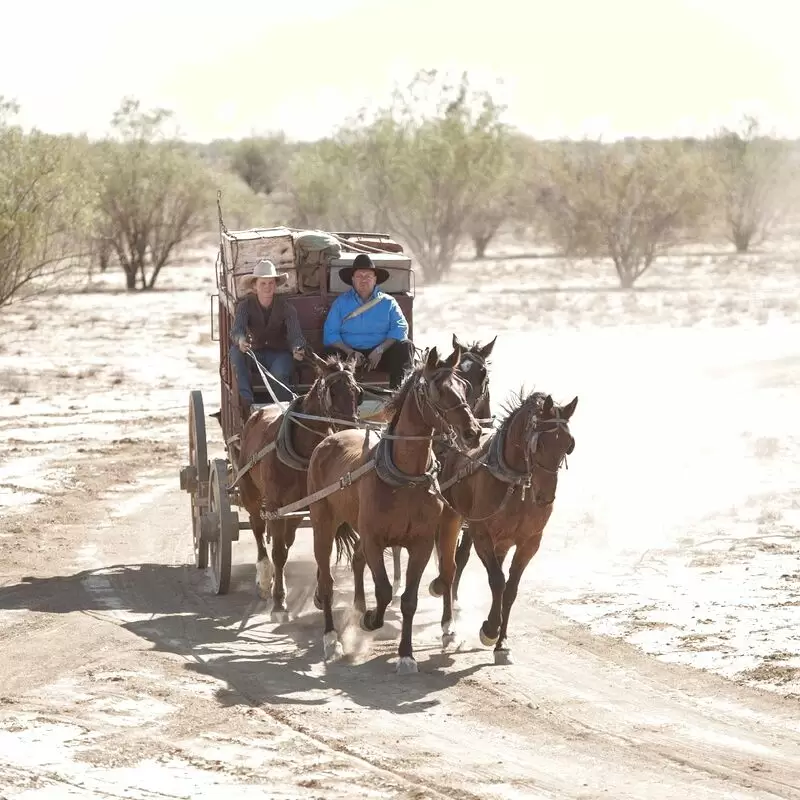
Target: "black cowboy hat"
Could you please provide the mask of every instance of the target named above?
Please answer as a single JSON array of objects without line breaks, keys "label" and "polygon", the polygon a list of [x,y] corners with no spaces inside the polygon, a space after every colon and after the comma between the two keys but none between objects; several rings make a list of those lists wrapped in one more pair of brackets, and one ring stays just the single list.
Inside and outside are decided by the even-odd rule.
[{"label": "black cowboy hat", "polygon": [[380,285],[389,279],[389,272],[385,269],[376,267],[368,254],[364,253],[360,253],[355,258],[351,267],[340,268],[339,275],[342,281],[348,285],[352,285],[352,277],[355,270],[366,269],[373,270],[376,274],[376,282]]}]

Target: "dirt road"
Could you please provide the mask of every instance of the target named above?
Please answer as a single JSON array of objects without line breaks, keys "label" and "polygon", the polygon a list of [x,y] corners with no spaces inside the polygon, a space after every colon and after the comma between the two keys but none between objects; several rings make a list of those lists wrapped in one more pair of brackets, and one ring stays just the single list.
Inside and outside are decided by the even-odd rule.
[{"label": "dirt road", "polygon": [[[723,798],[800,798],[800,708],[797,659],[800,604],[798,382],[797,259],[779,276],[769,255],[759,279],[752,261],[693,269],[658,267],[665,288],[632,293],[598,291],[595,267],[577,268],[492,262],[499,281],[487,306],[485,285],[474,292],[469,261],[448,284],[421,292],[415,304],[415,335],[423,345],[448,342],[452,332],[486,341],[500,333],[492,364],[492,397],[502,402],[523,377],[566,400],[581,395],[574,430],[578,444],[540,553],[526,573],[511,621],[515,664],[497,667],[477,636],[490,597],[484,574],[473,556],[463,577],[457,647],[441,652],[438,601],[423,593],[414,631],[420,674],[401,678],[392,671],[399,630],[397,606],[390,609],[385,630],[369,637],[350,624],[343,638],[352,663],[324,667],[320,615],[313,607],[310,531],[302,531],[288,564],[290,620],[275,620],[253,591],[255,547],[247,531],[235,546],[231,594],[216,598],[192,563],[187,496],[178,490],[178,469],[185,462],[188,388],[202,388],[209,413],[219,407],[218,344],[209,337],[208,295],[213,289],[213,254],[164,273],[164,290],[131,296],[109,274],[106,292],[65,294],[52,306],[67,353],[36,332],[42,299],[8,314],[0,356],[0,799],[70,798],[605,798],[645,800]],[[350,580],[338,571],[339,618],[348,618]],[[593,627],[581,627],[535,601],[544,597]],[[566,273],[581,286],[554,294],[548,286]],[[517,351],[535,353],[527,374],[520,374]],[[220,455],[220,432],[210,420],[211,456]],[[475,303],[492,312],[479,330]],[[696,667],[727,671],[729,680]],[[695,667],[666,663],[680,657]]]},{"label": "dirt road", "polygon": [[[515,666],[496,666],[476,635],[489,592],[474,564],[465,573],[458,646],[442,653],[439,638],[439,601],[423,595],[415,637],[421,673],[401,678],[392,672],[400,610],[392,609],[385,630],[373,638],[349,628],[344,640],[353,660],[327,670],[322,660],[321,621],[310,600],[312,565],[309,531],[301,531],[288,566],[290,621],[275,621],[253,591],[255,548],[247,531],[235,546],[232,590],[223,598],[211,595],[205,575],[192,567],[186,496],[177,489],[178,448],[153,458],[149,445],[122,443],[102,474],[87,465],[76,473],[75,487],[54,505],[36,506],[26,521],[40,536],[7,537],[6,585],[0,591],[0,798],[108,797],[433,798],[800,798],[800,705],[796,700],[742,687],[703,672],[660,663],[615,640],[592,636],[533,603],[534,591],[523,591],[514,622]],[[340,568],[337,599],[344,619],[350,599],[348,575]]]}]

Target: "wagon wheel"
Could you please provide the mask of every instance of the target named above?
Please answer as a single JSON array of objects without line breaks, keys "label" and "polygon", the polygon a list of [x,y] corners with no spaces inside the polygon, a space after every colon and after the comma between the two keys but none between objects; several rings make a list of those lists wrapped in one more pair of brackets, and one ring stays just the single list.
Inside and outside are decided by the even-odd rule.
[{"label": "wagon wheel", "polygon": [[211,466],[208,497],[207,532],[210,541],[211,569],[215,594],[227,594],[230,583],[232,552],[232,541],[237,538],[239,521],[237,512],[231,510],[230,501],[226,488],[228,473],[226,460],[215,459]]},{"label": "wagon wheel", "polygon": [[181,469],[181,488],[189,492],[191,501],[191,507],[193,538],[193,546],[196,566],[202,569],[208,566],[208,543],[201,538],[201,520],[205,504],[209,474],[204,408],[201,391],[193,389],[190,393],[188,421],[189,435],[189,466]]}]

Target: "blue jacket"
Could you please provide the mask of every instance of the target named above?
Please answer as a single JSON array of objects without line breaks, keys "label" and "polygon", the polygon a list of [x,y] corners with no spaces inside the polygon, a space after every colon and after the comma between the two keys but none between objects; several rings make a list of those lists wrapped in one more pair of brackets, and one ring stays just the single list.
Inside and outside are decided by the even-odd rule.
[{"label": "blue jacket", "polygon": [[325,320],[323,331],[323,345],[330,348],[338,340],[355,349],[371,349],[388,338],[406,341],[408,333],[408,324],[395,298],[382,292],[376,287],[368,301],[378,297],[382,298],[380,302],[362,314],[345,322],[341,320],[364,303],[354,289],[338,296],[332,305]]}]

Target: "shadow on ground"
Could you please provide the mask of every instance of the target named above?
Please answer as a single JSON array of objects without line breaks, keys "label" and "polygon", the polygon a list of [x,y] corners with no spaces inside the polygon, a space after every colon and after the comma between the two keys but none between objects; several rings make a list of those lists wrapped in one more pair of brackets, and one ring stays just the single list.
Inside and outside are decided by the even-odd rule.
[{"label": "shadow on ground", "polygon": [[[254,592],[254,565],[234,565],[229,595],[213,596],[204,573],[189,565],[123,564],[62,576],[22,578],[19,583],[0,588],[0,611],[26,609],[42,613],[119,612],[121,627],[152,643],[154,651],[182,654],[188,671],[216,678],[226,684],[216,695],[222,705],[324,705],[339,695],[360,706],[403,714],[423,712],[441,703],[437,695],[490,663],[490,652],[485,663],[456,669],[459,656],[474,650],[443,651],[438,641],[438,625],[415,625],[414,643],[421,674],[401,677],[393,672],[400,631],[399,608],[389,607],[384,628],[370,635],[360,631],[350,604],[352,596],[348,569],[337,568],[336,626],[345,641],[356,647],[342,662],[325,666],[322,653],[322,615],[313,606],[315,564],[291,559],[286,569],[288,620],[275,620],[270,613],[271,601],[261,601]],[[142,619],[125,620],[132,615]]]}]

